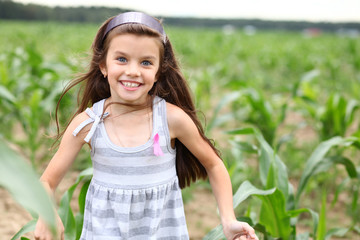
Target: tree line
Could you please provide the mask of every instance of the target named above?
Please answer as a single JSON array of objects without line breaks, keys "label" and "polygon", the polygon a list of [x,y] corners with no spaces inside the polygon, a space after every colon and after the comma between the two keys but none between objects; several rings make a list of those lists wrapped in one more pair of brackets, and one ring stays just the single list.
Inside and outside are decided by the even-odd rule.
[{"label": "tree line", "polygon": [[[11,0],[0,0],[0,19],[15,20],[26,20],[49,21],[76,22],[83,22],[100,23],[109,17],[123,12],[130,11],[130,9],[103,7],[51,7],[34,4],[25,4],[14,2]],[[335,31],[342,28],[345,29],[354,29],[360,31],[360,23],[353,22],[343,23],[317,22],[295,21],[274,21],[255,19],[217,19],[193,18],[159,17],[164,20],[165,25],[192,27],[222,27],[226,25],[231,25],[237,28],[242,28],[246,26],[253,26],[259,29],[272,30],[289,30],[300,31],[307,28],[316,28],[325,31]]]}]

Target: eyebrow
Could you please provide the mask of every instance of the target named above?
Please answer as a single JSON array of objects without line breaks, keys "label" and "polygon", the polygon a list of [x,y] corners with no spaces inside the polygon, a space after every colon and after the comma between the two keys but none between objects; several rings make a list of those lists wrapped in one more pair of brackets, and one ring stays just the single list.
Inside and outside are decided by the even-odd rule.
[{"label": "eyebrow", "polygon": [[[155,56],[151,55],[145,55],[140,57],[143,59],[150,59],[154,60],[157,59]],[[115,50],[114,55],[124,55],[126,57],[129,55],[121,51],[116,51]]]}]

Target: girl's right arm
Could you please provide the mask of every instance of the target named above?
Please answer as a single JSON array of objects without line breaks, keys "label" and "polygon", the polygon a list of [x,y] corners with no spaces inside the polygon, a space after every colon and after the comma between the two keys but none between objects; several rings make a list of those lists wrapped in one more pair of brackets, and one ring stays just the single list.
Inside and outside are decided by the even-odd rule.
[{"label": "girl's right arm", "polygon": [[[79,124],[90,117],[84,112],[76,116],[69,125],[66,130],[63,136],[58,149],[45,170],[40,179],[48,193],[53,197],[56,189],[62,179],[72,164],[75,160],[85,141],[83,140],[86,134],[90,130],[91,125],[87,125],[76,137],[71,134]],[[53,239],[51,233],[47,227],[45,222],[39,217],[34,233],[35,239],[48,240]],[[62,240],[64,239],[63,232],[64,232],[64,228],[59,216],[57,216],[58,224],[58,233]]]}]

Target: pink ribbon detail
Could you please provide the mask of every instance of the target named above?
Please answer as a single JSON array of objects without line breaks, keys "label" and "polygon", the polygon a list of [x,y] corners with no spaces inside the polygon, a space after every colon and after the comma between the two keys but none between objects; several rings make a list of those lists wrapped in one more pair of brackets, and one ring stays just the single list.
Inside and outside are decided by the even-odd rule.
[{"label": "pink ribbon detail", "polygon": [[161,149],[159,141],[159,137],[158,132],[154,137],[154,142],[153,146],[154,150],[154,155],[159,156],[163,155],[163,153]]}]

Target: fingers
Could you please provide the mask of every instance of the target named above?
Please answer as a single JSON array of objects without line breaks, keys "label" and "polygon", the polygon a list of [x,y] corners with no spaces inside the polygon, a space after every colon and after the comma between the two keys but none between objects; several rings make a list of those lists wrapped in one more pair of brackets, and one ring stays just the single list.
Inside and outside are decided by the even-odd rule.
[{"label": "fingers", "polygon": [[258,240],[257,235],[256,237],[255,230],[247,223],[245,223],[244,230],[247,232],[246,237],[248,237],[244,239],[253,239]]},{"label": "fingers", "polygon": [[242,234],[238,234],[234,236],[233,240],[247,240],[248,239],[247,236],[249,235]]},{"label": "fingers", "polygon": [[259,240],[255,233],[255,231],[248,223],[235,220],[229,223],[225,224],[223,229],[224,233],[228,240]]},{"label": "fingers", "polygon": [[48,228],[46,224],[40,219],[39,220],[37,223],[34,233],[34,239],[37,240],[57,240],[59,239],[64,240],[64,229],[63,225],[61,221],[58,222],[57,230],[57,234],[56,237],[52,235],[52,233]]},{"label": "fingers", "polygon": [[246,224],[249,225],[244,227],[242,232],[237,234],[233,237],[233,240],[258,240],[258,238],[256,234],[255,235],[255,231],[250,225]]},{"label": "fingers", "polygon": [[258,240],[257,236],[255,234],[255,237],[250,237],[250,235],[239,234],[237,235],[232,239],[235,240],[250,240],[255,239],[253,240]]},{"label": "fingers", "polygon": [[34,236],[35,240],[52,240],[52,235],[47,233],[43,234],[35,234]]}]

